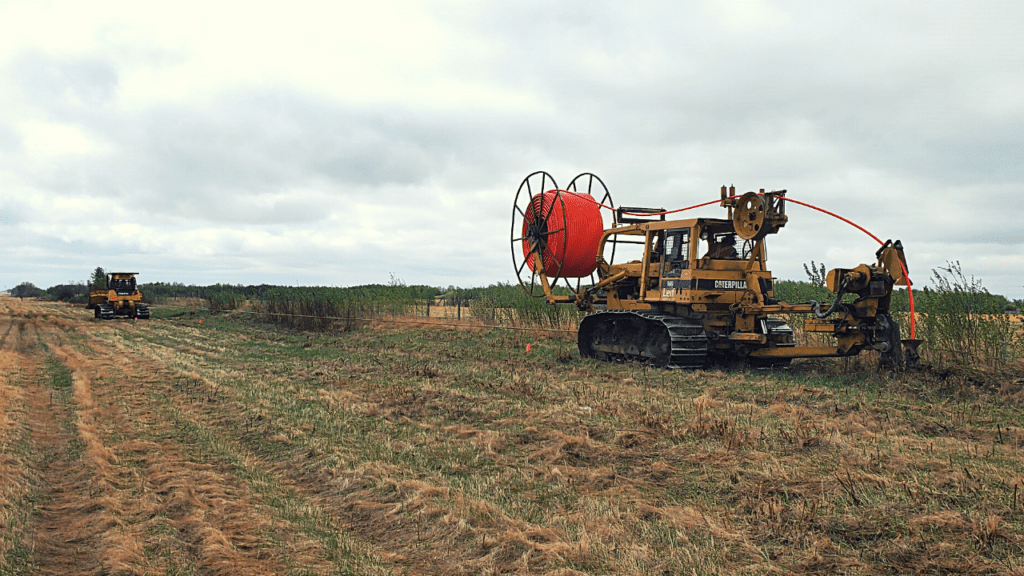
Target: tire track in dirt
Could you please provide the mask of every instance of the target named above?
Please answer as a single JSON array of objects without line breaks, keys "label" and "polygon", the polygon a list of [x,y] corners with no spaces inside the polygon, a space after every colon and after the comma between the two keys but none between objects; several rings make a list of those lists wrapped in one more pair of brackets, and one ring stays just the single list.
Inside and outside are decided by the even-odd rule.
[{"label": "tire track in dirt", "polygon": [[28,531],[33,551],[33,573],[42,575],[83,574],[97,574],[108,568],[116,572],[125,566],[110,561],[115,559],[104,556],[99,536],[117,524],[105,507],[103,498],[93,499],[90,471],[79,464],[74,447],[75,436],[65,431],[62,422],[70,419],[73,415],[65,408],[50,402],[49,391],[37,382],[26,387],[27,426],[37,455],[36,484],[39,490],[37,499],[39,503]]},{"label": "tire track in dirt", "polygon": [[[194,383],[168,389],[165,394],[178,397],[174,403],[183,412],[182,419],[202,424],[216,433],[238,453],[248,453],[282,482],[299,490],[330,510],[339,529],[354,533],[384,552],[380,554],[397,568],[413,574],[476,574],[496,570],[498,566],[520,565],[534,570],[559,564],[572,547],[558,528],[540,526],[510,515],[489,500],[478,498],[454,489],[439,477],[403,478],[398,469],[383,462],[354,462],[340,468],[326,468],[316,449],[300,441],[293,447],[271,422],[260,417],[260,431],[249,426],[259,407],[245,404],[240,392],[192,372],[180,373]],[[170,348],[151,343],[138,351],[154,358],[174,358],[180,346],[196,346],[181,342]]]},{"label": "tire track in dirt", "polygon": [[14,328],[13,313],[11,312],[5,322],[6,327],[3,331],[3,333],[0,337],[0,349],[7,349],[7,341],[9,336]]},{"label": "tire track in dirt", "polygon": [[[94,338],[118,329],[51,310],[49,305],[27,303],[0,320],[0,334],[7,334],[0,349],[0,405],[4,426],[0,426],[0,441],[16,435],[27,439],[31,456],[24,461],[10,460],[6,449],[0,463],[14,463],[10,468],[0,466],[0,497],[15,496],[13,485],[35,502],[23,526],[15,526],[24,542],[25,556],[17,565],[0,560],[0,568],[35,574],[165,574],[169,573],[242,574],[326,573],[320,552],[296,535],[292,526],[271,517],[239,480],[219,471],[216,466],[201,462],[168,432],[167,422],[155,422],[150,413],[140,420],[132,416],[145,407],[138,388],[153,384],[154,374]],[[0,546],[16,540],[6,523],[0,527]],[[138,440],[140,425],[151,439]],[[9,379],[17,372],[15,386]]]},{"label": "tire track in dirt", "polygon": [[[135,548],[118,534],[120,525],[113,502],[107,492],[108,477],[112,464],[110,456],[93,432],[95,412],[88,384],[72,372],[68,383],[66,372],[54,372],[59,353],[66,341],[61,326],[42,320],[37,310],[30,306],[33,317],[19,329],[19,339],[15,347],[34,363],[24,384],[25,430],[33,449],[32,474],[36,505],[25,531],[33,554],[30,561],[33,574],[82,574],[123,573],[128,570]],[[49,350],[51,370],[43,367],[44,350]]]},{"label": "tire track in dirt", "polygon": [[[465,528],[458,544],[429,552],[436,530],[458,532],[458,522],[448,511],[428,500],[449,495],[448,489],[434,486],[427,482],[398,482],[388,479],[391,469],[371,465],[344,472],[322,468],[311,459],[266,448],[264,441],[272,435],[262,431],[239,432],[245,428],[245,409],[232,416],[209,411],[205,405],[216,393],[213,388],[204,387],[190,392],[176,392],[170,388],[165,392],[175,406],[174,417],[199,428],[213,437],[209,443],[222,445],[259,473],[264,474],[283,492],[295,493],[320,515],[327,515],[332,530],[353,536],[376,547],[373,551],[368,548],[366,553],[375,553],[396,569],[411,575],[478,573],[466,567],[463,561],[480,555],[465,554],[464,547],[474,548],[478,542],[491,549],[494,543],[475,537]],[[381,499],[372,495],[381,483],[394,488],[390,495]],[[409,515],[416,516],[416,521],[409,522]],[[432,523],[437,529],[424,527]]]},{"label": "tire track in dirt", "polygon": [[14,327],[14,312],[9,310],[8,316],[0,319],[0,361],[0,438],[6,438],[6,433],[13,424],[10,416],[15,414],[21,395],[20,387],[13,385],[19,378],[26,360],[14,349],[13,342],[8,339]]},{"label": "tire track in dirt", "polygon": [[117,530],[101,530],[106,564],[125,568],[132,566],[163,570],[194,568],[208,574],[275,574],[285,571],[276,554],[265,553],[274,544],[258,534],[270,523],[261,517],[237,483],[206,466],[190,462],[173,442],[156,443],[131,439],[104,444],[117,434],[132,437],[135,424],[124,411],[125,397],[152,382],[152,377],[134,369],[130,359],[90,340],[85,341],[85,354],[68,344],[61,334],[50,333],[46,341],[57,358],[72,370],[77,432],[85,444],[85,455],[91,468],[89,489],[94,515],[116,518]]},{"label": "tire track in dirt", "polygon": [[[184,455],[178,468],[192,468],[187,475],[177,474],[166,483],[176,487],[181,483],[190,484],[189,497],[201,499],[213,497],[223,503],[231,501],[215,494],[226,486],[232,491],[247,494],[238,503],[234,516],[247,515],[245,509],[262,500],[272,500],[280,518],[248,519],[243,526],[225,524],[224,533],[233,533],[236,539],[242,528],[263,522],[277,528],[280,544],[274,549],[264,549],[263,557],[280,557],[287,555],[292,562],[302,566],[302,573],[335,573],[386,574],[390,572],[359,543],[345,540],[343,528],[330,523],[328,507],[314,495],[305,491],[244,447],[235,447],[222,458],[210,453],[210,444],[218,444],[223,430],[210,426],[205,414],[193,407],[203,402],[180,393],[172,383],[181,380],[180,375],[157,357],[142,358],[115,339],[100,345],[114,347],[118,354],[134,357],[133,366],[148,375],[144,384],[149,394],[132,394],[131,417],[133,424],[150,436],[184,438],[180,443],[170,443]],[[203,441],[200,437],[209,432],[217,434],[219,439]],[[194,479],[205,473],[210,479],[207,483]],[[170,454],[166,448],[161,448],[163,461]],[[288,523],[305,525],[305,527],[288,527]],[[161,402],[153,403],[153,398],[159,398]],[[200,464],[190,461],[199,458]],[[204,444],[208,451],[202,454]]]},{"label": "tire track in dirt", "polygon": [[[71,457],[73,436],[62,424],[69,416],[59,397],[55,403],[53,390],[45,385],[47,378],[43,365],[44,354],[39,345],[38,318],[34,304],[18,301],[7,305],[11,311],[6,320],[8,324],[0,353],[0,362],[4,369],[5,397],[11,398],[18,406],[17,411],[4,410],[5,415],[15,415],[17,431],[11,435],[26,443],[30,457],[13,459],[16,469],[6,471],[5,482],[14,482],[19,496],[35,503],[26,508],[27,520],[17,528],[19,538],[25,538],[24,547],[32,553],[21,566],[7,566],[12,569],[30,570],[34,574],[93,574],[100,561],[86,539],[68,540],[60,538],[58,529],[74,519],[68,516],[67,506],[74,499],[65,497],[81,479],[81,473]],[[11,385],[14,370],[18,380]]]},{"label": "tire track in dirt", "polygon": [[26,464],[27,458],[26,432],[23,427],[25,416],[23,381],[25,373],[33,371],[33,365],[28,358],[16,351],[17,344],[11,336],[15,323],[14,311],[7,305],[5,315],[0,318],[0,417],[0,572],[5,573],[16,570],[27,554],[24,535],[25,518],[29,515],[30,504],[25,500],[31,489],[31,472]]}]

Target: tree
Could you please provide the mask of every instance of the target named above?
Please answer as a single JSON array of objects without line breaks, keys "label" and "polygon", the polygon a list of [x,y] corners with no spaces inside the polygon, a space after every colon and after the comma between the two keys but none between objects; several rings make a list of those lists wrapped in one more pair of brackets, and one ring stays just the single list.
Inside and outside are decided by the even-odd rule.
[{"label": "tree", "polygon": [[24,282],[11,290],[11,295],[15,297],[37,297],[43,294],[43,290],[37,287],[32,282]]},{"label": "tree", "polygon": [[106,273],[102,267],[97,267],[93,273],[90,282],[90,290],[102,290],[106,289],[107,282],[106,277]]},{"label": "tree", "polygon": [[818,265],[812,260],[809,267],[806,263],[803,265],[811,285],[820,288],[826,288],[827,286],[826,280],[827,276],[825,265],[823,264]]},{"label": "tree", "polygon": [[85,301],[84,297],[88,291],[88,287],[85,283],[69,281],[68,283],[55,285],[45,290],[46,295],[53,300],[68,302],[81,301]]}]

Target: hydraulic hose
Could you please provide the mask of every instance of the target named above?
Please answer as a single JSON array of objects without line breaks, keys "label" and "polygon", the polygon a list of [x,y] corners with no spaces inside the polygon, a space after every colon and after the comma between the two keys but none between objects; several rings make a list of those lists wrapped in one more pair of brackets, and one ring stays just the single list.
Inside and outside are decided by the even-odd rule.
[{"label": "hydraulic hose", "polygon": [[829,308],[823,314],[820,309],[822,304],[814,300],[811,300],[807,303],[811,304],[814,309],[815,316],[820,319],[824,319],[834,313],[840,305],[842,297],[845,294],[848,283],[844,280],[841,284],[836,297]]}]

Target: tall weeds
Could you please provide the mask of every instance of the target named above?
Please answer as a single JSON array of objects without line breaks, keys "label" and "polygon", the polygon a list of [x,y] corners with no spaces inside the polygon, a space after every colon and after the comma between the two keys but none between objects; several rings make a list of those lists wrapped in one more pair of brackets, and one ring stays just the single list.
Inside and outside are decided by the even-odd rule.
[{"label": "tall weeds", "polygon": [[542,298],[532,298],[520,286],[507,283],[498,283],[483,290],[469,305],[474,317],[487,324],[509,326],[531,326],[551,328],[575,328],[584,314],[571,305],[550,305]]},{"label": "tall weeds", "polygon": [[[388,286],[368,286],[348,288],[278,288],[266,291],[258,300],[251,301],[251,308],[262,320],[292,329],[316,331],[338,330],[349,331],[362,327],[371,320],[423,315],[427,303],[432,302],[436,295],[424,292],[423,287],[409,286],[394,281]],[[485,324],[518,327],[563,328],[575,328],[583,314],[574,307],[567,305],[552,306],[540,298],[531,298],[517,285],[500,283],[484,288],[474,289],[468,306],[474,319]],[[232,306],[232,300],[225,298],[217,301],[224,306]],[[211,310],[215,300],[210,298]]]},{"label": "tall weeds", "polygon": [[918,315],[918,337],[928,340],[922,352],[932,360],[952,362],[959,365],[1001,367],[1024,356],[1024,336],[1020,322],[1016,322],[998,306],[998,302],[973,276],[968,279],[963,273],[959,262],[947,262],[947,266],[933,271],[934,290],[915,291]]},{"label": "tall weeds", "polygon": [[206,298],[209,310],[214,312],[218,311],[237,310],[245,300],[244,296],[237,293],[224,290],[219,291],[207,291]]},{"label": "tall weeds", "polygon": [[312,288],[276,288],[265,293],[261,299],[253,303],[253,311],[266,321],[292,329],[315,331],[340,330],[347,332],[363,326],[373,319],[399,316],[404,315],[424,301],[418,291],[418,287],[407,287],[402,285],[341,288],[322,287]]},{"label": "tall weeds", "polygon": [[[966,367],[1002,367],[1024,357],[1024,324],[1005,312],[1006,299],[989,293],[979,280],[965,275],[959,262],[947,262],[947,266],[932,270],[931,286],[914,290],[916,329],[915,337],[926,341],[919,351],[924,359],[941,365],[949,363]],[[813,263],[804,266],[809,279],[805,282],[781,281],[775,284],[775,298],[792,303],[812,301],[829,302],[836,296],[826,288],[824,267]],[[900,324],[903,337],[910,338],[911,317],[907,290],[893,291],[889,312]],[[834,342],[831,335],[820,333],[801,333],[808,315],[794,314],[783,317],[796,330],[802,345],[819,345]],[[847,295],[846,301],[852,300],[853,295]]]}]

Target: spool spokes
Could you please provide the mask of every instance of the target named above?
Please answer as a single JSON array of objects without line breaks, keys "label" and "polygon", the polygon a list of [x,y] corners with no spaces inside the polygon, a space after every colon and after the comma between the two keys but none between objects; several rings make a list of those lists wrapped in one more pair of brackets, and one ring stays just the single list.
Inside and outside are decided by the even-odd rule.
[{"label": "spool spokes", "polygon": [[[545,293],[537,271],[543,268],[544,276],[557,282],[562,265],[554,254],[566,254],[567,235],[552,236],[567,229],[566,210],[557,183],[551,175],[541,170],[531,174],[524,179],[517,192],[513,205],[510,241],[514,268],[519,283],[531,297],[543,297]],[[560,238],[562,244],[552,247],[553,242],[558,243]]]},{"label": "spool spokes", "polygon": [[[579,293],[585,277],[593,285],[597,283],[599,274],[595,271],[581,277],[575,273],[579,270],[578,253],[570,257],[569,242],[570,230],[567,203],[578,206],[576,195],[585,194],[608,210],[610,227],[618,227],[617,215],[612,197],[607,187],[599,177],[589,172],[574,177],[566,189],[561,190],[551,175],[541,170],[528,175],[520,185],[513,204],[512,223],[510,241],[514,268],[518,282],[533,297],[545,297],[545,282],[551,291],[561,286],[574,293]],[[606,229],[605,219],[597,214],[601,222],[597,225],[600,230]],[[572,230],[576,230],[580,222],[574,221]],[[613,262],[615,245],[613,241],[611,258]]]},{"label": "spool spokes", "polygon": [[600,204],[608,209],[611,214],[611,227],[618,227],[617,215],[612,197],[607,187],[599,177],[591,173],[581,173],[571,180],[566,190],[570,192],[585,193],[591,196]]}]

